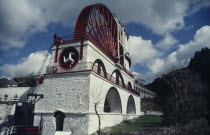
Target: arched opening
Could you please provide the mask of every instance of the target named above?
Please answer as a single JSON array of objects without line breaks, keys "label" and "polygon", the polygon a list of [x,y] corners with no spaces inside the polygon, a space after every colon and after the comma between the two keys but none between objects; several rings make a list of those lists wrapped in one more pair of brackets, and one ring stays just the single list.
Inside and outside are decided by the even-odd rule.
[{"label": "arched opening", "polygon": [[104,112],[109,112],[118,113],[122,113],[122,109],[121,100],[120,96],[116,88],[112,87],[113,88],[110,88],[106,96],[106,97],[104,105]]},{"label": "arched opening", "polygon": [[56,123],[56,131],[63,131],[63,126],[65,115],[63,112],[59,111],[58,111],[54,113],[54,115]]},{"label": "arched opening", "polygon": [[128,89],[131,90],[132,90],[132,87],[131,82],[128,82]]},{"label": "arched opening", "polygon": [[134,99],[132,95],[130,95],[128,99],[127,106],[127,114],[136,114],[136,108]]},{"label": "arched opening", "polygon": [[95,60],[95,61],[93,65],[92,70],[101,75],[105,77],[106,79],[107,77],[107,75],[105,66],[103,62],[99,59]]},{"label": "arched opening", "polygon": [[[118,70],[120,69],[115,69],[112,74],[111,77],[111,81],[115,81],[116,84],[120,85],[120,86],[125,88],[124,80],[122,75],[120,71]],[[116,80],[113,79],[117,78],[116,79]]]}]

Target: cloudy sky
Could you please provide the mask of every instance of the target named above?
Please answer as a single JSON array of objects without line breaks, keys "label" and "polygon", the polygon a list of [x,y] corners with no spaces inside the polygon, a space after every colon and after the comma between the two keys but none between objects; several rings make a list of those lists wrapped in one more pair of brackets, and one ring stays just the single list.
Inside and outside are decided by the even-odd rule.
[{"label": "cloudy sky", "polygon": [[84,6],[96,3],[103,3],[113,12],[118,16],[121,21],[125,26],[127,32],[130,36],[128,43],[129,43],[129,48],[132,59],[132,64],[131,71],[139,74],[147,83],[164,73],[168,72],[172,69],[186,66],[194,53],[204,47],[210,47],[210,0],[128,0],[98,0],[86,0],[84,1],[78,0],[0,0],[0,77],[4,77],[25,76],[33,72],[36,74],[39,69],[46,54],[53,41],[53,34],[56,33],[61,36],[73,34],[73,30],[77,17]]}]

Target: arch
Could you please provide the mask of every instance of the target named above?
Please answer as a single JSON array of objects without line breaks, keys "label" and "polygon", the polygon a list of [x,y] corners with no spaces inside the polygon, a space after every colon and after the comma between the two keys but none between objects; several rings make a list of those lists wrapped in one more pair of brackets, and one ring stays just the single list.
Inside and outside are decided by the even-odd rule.
[{"label": "arch", "polygon": [[127,106],[127,114],[136,114],[136,108],[134,99],[132,95],[130,95],[128,99]]},{"label": "arch", "polygon": [[53,116],[55,117],[56,125],[56,131],[63,131],[63,127],[65,115],[64,113],[60,111],[56,111]]},{"label": "arch", "polygon": [[119,93],[116,88],[113,87],[109,89],[106,96],[104,104],[104,112],[111,112],[118,113],[122,113],[122,108],[121,99]]},{"label": "arch", "polygon": [[105,66],[103,62],[99,59],[95,60],[95,62],[93,64],[92,70],[105,77],[106,78],[107,78],[107,74]]},{"label": "arch", "polygon": [[121,86],[125,88],[124,80],[122,75],[120,71],[118,70],[120,69],[116,69],[112,72],[111,79],[110,77],[111,81],[114,76],[112,75],[115,74],[116,74],[115,78],[116,78],[115,82],[116,80],[116,84],[121,85],[119,86],[123,85]]},{"label": "arch", "polygon": [[131,82],[128,82],[128,89],[131,90],[132,90],[132,86]]}]

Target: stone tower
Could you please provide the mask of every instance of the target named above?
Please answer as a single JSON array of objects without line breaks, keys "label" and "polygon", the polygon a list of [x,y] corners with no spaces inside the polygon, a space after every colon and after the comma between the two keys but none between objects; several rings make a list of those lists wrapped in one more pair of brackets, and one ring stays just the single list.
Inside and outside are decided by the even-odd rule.
[{"label": "stone tower", "polygon": [[59,37],[55,35],[54,40],[54,44],[52,47],[52,58],[51,65],[47,67],[46,75],[45,73],[43,84],[37,87],[36,94],[43,94],[45,98],[40,98],[36,99],[34,114],[34,126],[41,126],[43,135],[51,135],[61,133],[80,135],[90,134],[98,130],[99,120],[100,116],[101,128],[115,125],[126,119],[131,119],[141,115],[140,106],[140,94],[134,90],[134,82],[133,75],[128,71],[131,64],[127,41],[129,38],[123,26],[117,17],[113,15],[107,7],[101,4],[96,4],[85,7],[81,12],[77,20],[73,36]]}]

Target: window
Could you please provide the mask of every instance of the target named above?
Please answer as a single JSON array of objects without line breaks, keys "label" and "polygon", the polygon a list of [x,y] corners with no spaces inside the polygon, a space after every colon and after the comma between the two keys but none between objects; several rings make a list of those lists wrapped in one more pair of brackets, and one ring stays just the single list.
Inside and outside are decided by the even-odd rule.
[{"label": "window", "polygon": [[63,131],[63,125],[65,116],[66,115],[62,112],[59,111],[54,114],[54,115],[56,123],[56,131]]}]

